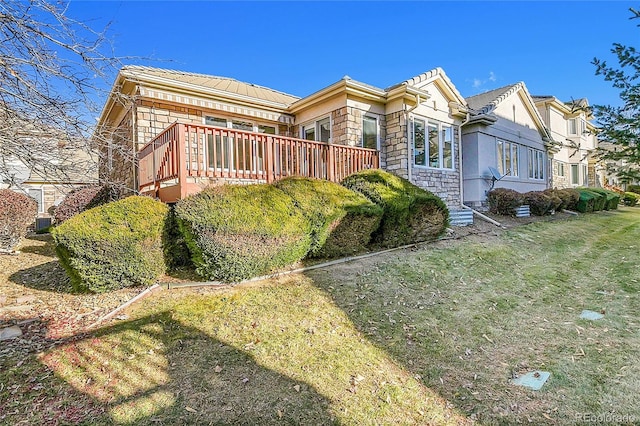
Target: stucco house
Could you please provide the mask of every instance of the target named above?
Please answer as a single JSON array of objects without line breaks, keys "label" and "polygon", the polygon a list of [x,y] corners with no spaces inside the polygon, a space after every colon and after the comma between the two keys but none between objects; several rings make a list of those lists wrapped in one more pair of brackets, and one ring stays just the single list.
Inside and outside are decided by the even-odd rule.
[{"label": "stucco house", "polygon": [[[521,192],[544,190],[549,187],[551,180],[548,156],[558,150],[524,83],[520,82],[483,93],[466,99],[471,112],[470,118],[462,128],[462,162],[464,189],[464,203],[469,206],[481,209],[486,207],[486,194],[492,188],[509,188]],[[500,180],[495,180],[490,168],[498,170]]]},{"label": "stucco house", "polygon": [[99,119],[95,136],[104,152],[100,172],[104,179],[126,183],[134,190],[156,196],[167,202],[174,202],[210,184],[268,182],[290,175],[310,176],[338,181],[350,173],[364,169],[381,167],[437,194],[453,209],[461,205],[461,126],[468,114],[466,102],[441,68],[437,68],[384,89],[372,86],[346,77],[303,98],[229,78],[138,66],[127,66],[121,70]]},{"label": "stucco house", "polygon": [[563,102],[552,96],[533,96],[535,104],[553,139],[561,145],[559,151],[553,155],[552,164],[552,187],[557,188],[564,188],[582,186],[602,186],[602,174],[597,159],[594,154],[598,146],[596,127],[589,121],[593,118],[589,112],[589,105],[587,100],[583,98],[572,102]]}]

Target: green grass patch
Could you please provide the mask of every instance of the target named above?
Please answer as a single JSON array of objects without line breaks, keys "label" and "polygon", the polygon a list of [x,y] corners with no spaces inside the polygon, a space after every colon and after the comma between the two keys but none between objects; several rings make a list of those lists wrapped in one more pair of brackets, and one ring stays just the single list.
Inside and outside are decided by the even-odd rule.
[{"label": "green grass patch", "polygon": [[[69,413],[90,413],[68,422],[103,424],[412,424],[574,424],[578,415],[614,413],[640,418],[636,395],[640,392],[640,315],[638,240],[640,236],[640,209],[625,208],[563,221],[533,223],[497,235],[487,234],[457,242],[446,241],[252,285],[223,289],[176,290],[155,294],[127,311],[129,319],[23,360],[0,360],[0,405],[9,425],[26,418],[37,424],[57,412],[50,407],[69,407]],[[535,369],[550,371],[552,376],[539,393],[511,385],[508,378]],[[606,312],[604,318],[594,323],[578,318],[583,309]],[[35,401],[43,410],[32,409]]]}]

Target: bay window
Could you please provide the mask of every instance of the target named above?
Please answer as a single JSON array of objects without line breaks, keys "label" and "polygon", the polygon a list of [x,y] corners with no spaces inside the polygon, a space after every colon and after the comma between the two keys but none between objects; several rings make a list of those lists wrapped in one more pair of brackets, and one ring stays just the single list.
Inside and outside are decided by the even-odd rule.
[{"label": "bay window", "polygon": [[428,121],[417,118],[413,120],[412,133],[414,165],[433,168],[448,169],[454,169],[454,159],[453,134],[452,127],[441,123]]},{"label": "bay window", "polygon": [[515,143],[498,140],[497,143],[497,167],[499,172],[503,175],[508,175],[517,177],[519,174],[519,146]]},{"label": "bay window", "polygon": [[544,151],[528,148],[528,177],[531,179],[544,179],[545,174],[544,171]]}]

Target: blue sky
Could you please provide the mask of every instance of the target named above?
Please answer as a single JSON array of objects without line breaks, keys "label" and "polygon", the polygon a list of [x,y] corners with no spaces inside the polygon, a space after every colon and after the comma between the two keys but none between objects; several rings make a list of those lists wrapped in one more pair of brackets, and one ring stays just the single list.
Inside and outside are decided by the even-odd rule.
[{"label": "blue sky", "polygon": [[306,96],[348,75],[354,79],[384,88],[438,66],[442,67],[462,94],[469,96],[523,80],[533,95],[553,95],[563,100],[587,97],[591,104],[618,104],[617,91],[594,72],[593,57],[613,60],[610,50],[614,41],[639,46],[640,22],[629,20],[629,7],[640,7],[634,3],[612,1],[604,2],[506,2],[432,2],[260,2],[82,1],[72,0],[69,15],[99,29],[111,20],[110,36],[117,56],[133,56],[152,59],[126,62],[229,77],[268,87],[298,96]]}]

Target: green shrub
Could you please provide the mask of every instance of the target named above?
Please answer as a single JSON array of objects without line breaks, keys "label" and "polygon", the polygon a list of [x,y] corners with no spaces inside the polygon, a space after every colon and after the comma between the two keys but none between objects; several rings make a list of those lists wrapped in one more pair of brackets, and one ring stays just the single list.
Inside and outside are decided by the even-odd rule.
[{"label": "green shrub", "polygon": [[487,200],[491,212],[497,214],[514,216],[516,208],[524,204],[524,198],[522,194],[514,190],[505,188],[497,188],[487,193]]},{"label": "green shrub", "polygon": [[561,203],[560,209],[564,209],[574,211],[577,209],[577,205],[580,198],[580,192],[575,189],[571,188],[567,188],[561,189],[555,191],[556,195],[562,200],[562,205]]},{"label": "green shrub", "polygon": [[552,203],[551,208],[551,210],[555,211],[559,211],[561,210],[563,205],[563,201],[562,200],[558,194],[558,191],[555,189],[547,189],[541,192],[549,197]]},{"label": "green shrub", "polygon": [[632,192],[626,192],[623,197],[623,201],[626,206],[634,206],[639,203],[640,198],[640,194],[639,194]]},{"label": "green shrub", "polygon": [[607,195],[595,192],[588,188],[577,188],[580,194],[580,198],[577,204],[577,211],[584,213],[589,212],[600,211],[604,209],[607,201]]},{"label": "green shrub", "polygon": [[542,216],[550,213],[553,208],[554,203],[551,198],[547,195],[540,191],[531,191],[523,194],[524,202],[529,205],[530,211],[533,215]]},{"label": "green shrub", "polygon": [[22,238],[26,236],[28,227],[35,223],[35,219],[37,215],[37,204],[34,199],[22,193],[7,189],[0,189],[0,250],[5,251],[13,251]]},{"label": "green shrub", "polygon": [[184,236],[180,231],[175,211],[175,204],[169,210],[165,223],[164,230],[162,237],[162,243],[165,261],[166,265],[169,270],[176,270],[183,267],[193,267],[189,250]]},{"label": "green shrub", "polygon": [[377,230],[381,220],[383,212],[381,207],[373,203],[362,195],[330,181],[297,177],[282,179],[276,183],[276,187],[292,197],[297,208],[299,208],[308,221],[311,244],[309,255],[313,257],[335,257],[351,255],[364,250],[371,239],[373,232]]},{"label": "green shrub", "polygon": [[640,194],[640,185],[628,185],[627,187],[627,191],[630,192],[638,194]]},{"label": "green shrub", "polygon": [[95,292],[103,292],[131,286],[152,284],[165,270],[162,246],[162,234],[169,208],[164,204],[147,197],[133,196],[128,198],[85,211],[69,219],[52,230],[52,234],[57,246],[56,250],[62,264],[67,271],[75,288],[79,290],[87,290]]},{"label": "green shrub", "polygon": [[588,188],[588,190],[605,196],[606,197],[605,201],[604,210],[613,210],[617,209],[618,205],[620,202],[620,195],[614,191],[612,191],[600,188]]},{"label": "green shrub", "polygon": [[192,260],[198,274],[208,279],[232,282],[273,272],[278,269],[290,265],[303,258],[310,249],[310,238],[307,232],[308,224],[301,211],[297,209],[292,198],[272,185],[258,184],[254,185],[227,185],[207,188],[198,194],[182,200],[174,207],[179,226],[191,254]]},{"label": "green shrub", "polygon": [[342,185],[352,190],[357,191],[376,204],[382,207],[384,211],[380,227],[374,236],[374,243],[384,247],[395,247],[422,241],[433,240],[444,232],[448,224],[448,209],[444,203],[439,197],[412,184],[406,180],[389,173],[379,170],[367,170],[350,175],[342,181]]}]

